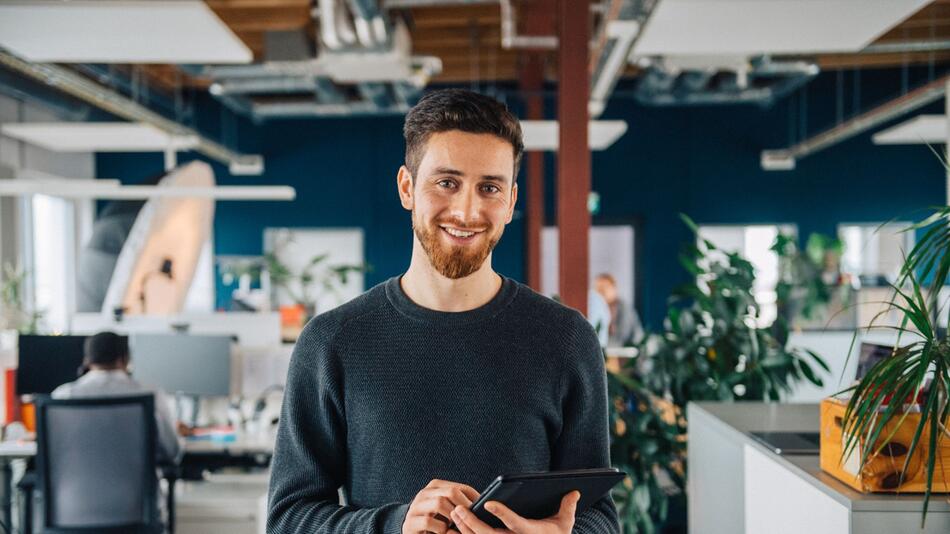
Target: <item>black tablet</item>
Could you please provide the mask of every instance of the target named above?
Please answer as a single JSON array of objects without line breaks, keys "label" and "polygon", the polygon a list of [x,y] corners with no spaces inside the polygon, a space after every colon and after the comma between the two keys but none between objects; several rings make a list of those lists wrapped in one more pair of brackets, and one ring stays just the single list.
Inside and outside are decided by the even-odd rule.
[{"label": "black tablet", "polygon": [[602,497],[615,485],[627,476],[615,468],[588,469],[529,473],[499,476],[483,491],[470,509],[478,518],[494,528],[506,528],[504,524],[492,513],[484,509],[484,504],[490,501],[496,501],[502,503],[519,515],[528,519],[543,519],[558,514],[562,497],[575,489],[582,494],[575,513],[580,514]]}]

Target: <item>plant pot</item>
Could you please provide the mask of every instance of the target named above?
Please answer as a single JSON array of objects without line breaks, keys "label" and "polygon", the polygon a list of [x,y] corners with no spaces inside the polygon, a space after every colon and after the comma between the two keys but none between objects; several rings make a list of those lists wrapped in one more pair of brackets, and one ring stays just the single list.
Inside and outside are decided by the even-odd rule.
[{"label": "plant pot", "polygon": [[[834,398],[826,398],[821,403],[820,465],[822,470],[851,487],[861,492],[908,493],[924,493],[926,489],[926,460],[929,450],[930,425],[924,428],[906,472],[902,474],[907,452],[920,420],[920,414],[911,413],[900,423],[900,415],[886,425],[881,435],[885,438],[893,432],[893,436],[887,444],[878,442],[875,447],[881,451],[872,456],[864,467],[860,466],[861,453],[869,445],[862,441],[847,458],[842,458],[844,438],[842,424],[848,402]],[[938,441],[939,447],[935,464],[932,490],[936,493],[950,493],[950,439],[945,436]]]}]

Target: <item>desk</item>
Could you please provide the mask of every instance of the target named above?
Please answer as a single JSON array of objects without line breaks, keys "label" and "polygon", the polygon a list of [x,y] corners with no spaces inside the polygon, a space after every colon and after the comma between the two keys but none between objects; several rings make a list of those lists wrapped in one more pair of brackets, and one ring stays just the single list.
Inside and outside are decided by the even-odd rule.
[{"label": "desk", "polygon": [[950,504],[943,495],[932,495],[925,529],[919,529],[923,498],[921,494],[864,494],[856,491],[820,470],[818,455],[778,455],[747,434],[751,431],[818,432],[820,427],[818,404],[770,404],[754,402],[720,403],[689,403],[689,474],[688,485],[689,529],[691,534],[791,533],[828,534],[892,534],[898,532],[915,532],[933,534],[950,532]]},{"label": "desk", "polygon": [[[225,467],[267,467],[273,453],[274,441],[270,439],[256,438],[244,438],[231,442],[221,442],[206,440],[186,440],[181,466],[174,470],[162,470],[169,483],[169,499],[173,498],[175,482],[180,478],[199,479],[205,471],[212,471]],[[11,462],[18,459],[29,459],[35,456],[37,452],[36,441],[12,441],[0,443],[0,517],[6,526],[11,525],[13,488]],[[169,524],[174,525],[174,507],[169,506]]]}]

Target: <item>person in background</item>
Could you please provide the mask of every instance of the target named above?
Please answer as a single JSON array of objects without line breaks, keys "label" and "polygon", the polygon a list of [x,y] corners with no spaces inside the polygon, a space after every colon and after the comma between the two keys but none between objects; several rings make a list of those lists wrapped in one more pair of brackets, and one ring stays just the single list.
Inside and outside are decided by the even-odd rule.
[{"label": "person in background", "polygon": [[606,301],[601,294],[596,291],[588,291],[588,307],[587,318],[597,335],[601,347],[607,347],[609,344],[609,338],[608,331],[612,317],[610,309]]},{"label": "person in background", "polygon": [[173,418],[170,413],[167,396],[160,390],[142,385],[132,378],[128,370],[130,357],[127,339],[112,332],[102,332],[87,338],[85,342],[83,367],[86,372],[78,380],[59,386],[50,395],[55,399],[133,395],[152,393],[154,397],[157,437],[158,462],[171,464],[179,462],[183,449]]},{"label": "person in background", "polygon": [[611,317],[608,332],[608,346],[623,346],[637,343],[643,338],[644,332],[638,315],[632,306],[619,297],[616,281],[610,273],[600,273],[595,279],[595,291],[601,295],[608,305]]}]

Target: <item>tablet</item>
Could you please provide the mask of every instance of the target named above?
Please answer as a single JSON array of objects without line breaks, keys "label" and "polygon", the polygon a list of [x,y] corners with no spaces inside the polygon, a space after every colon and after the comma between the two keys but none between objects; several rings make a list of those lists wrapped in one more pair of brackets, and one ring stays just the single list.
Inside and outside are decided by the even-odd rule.
[{"label": "tablet", "polygon": [[614,486],[626,477],[625,473],[613,468],[598,468],[547,472],[538,472],[499,476],[483,491],[470,509],[478,518],[494,528],[506,528],[499,518],[483,508],[484,504],[490,501],[501,502],[517,514],[528,519],[543,519],[558,514],[562,497],[574,490],[581,492],[581,498],[577,505],[576,514],[580,514],[602,497]]}]

